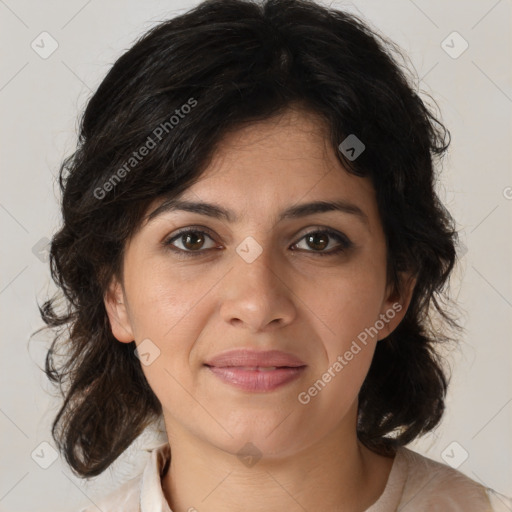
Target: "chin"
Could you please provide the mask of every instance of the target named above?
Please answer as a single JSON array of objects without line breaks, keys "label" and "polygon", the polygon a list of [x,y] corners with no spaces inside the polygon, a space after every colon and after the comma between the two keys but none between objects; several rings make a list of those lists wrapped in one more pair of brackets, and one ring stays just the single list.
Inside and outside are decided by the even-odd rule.
[{"label": "chin", "polygon": [[210,439],[211,443],[216,445],[221,449],[236,456],[251,455],[272,459],[286,457],[298,452],[312,442],[311,432],[304,429],[306,423],[296,424],[287,424],[287,420],[283,421],[287,414],[272,415],[272,417],[263,422],[262,413],[258,414],[249,418],[241,419],[235,424],[224,423],[225,428],[234,437],[223,436],[223,440],[214,441]]}]

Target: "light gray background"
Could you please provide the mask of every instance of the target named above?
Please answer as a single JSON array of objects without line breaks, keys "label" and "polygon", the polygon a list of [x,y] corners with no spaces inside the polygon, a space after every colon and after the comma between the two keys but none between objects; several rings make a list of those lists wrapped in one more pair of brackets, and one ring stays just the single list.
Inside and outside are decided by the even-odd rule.
[{"label": "light gray background", "polygon": [[[166,19],[197,4],[189,1],[54,0],[50,1],[0,0],[0,27],[2,55],[0,83],[1,135],[1,173],[0,207],[2,270],[0,284],[1,321],[0,422],[1,436],[0,511],[70,511],[87,504],[142,470],[147,454],[141,448],[154,446],[166,438],[145,435],[109,471],[88,482],[75,478],[60,457],[43,470],[52,460],[50,425],[59,404],[42,371],[49,335],[39,335],[28,345],[29,335],[42,325],[35,303],[52,291],[42,238],[51,238],[59,223],[58,190],[55,181],[60,161],[74,149],[78,114],[115,60],[144,32],[158,21]],[[408,54],[421,81],[418,87],[434,96],[453,137],[450,155],[444,162],[440,194],[457,221],[467,250],[452,279],[452,292],[463,310],[466,333],[459,349],[448,356],[454,370],[444,421],[435,432],[410,446],[429,457],[455,465],[468,476],[503,493],[512,495],[512,441],[511,330],[512,326],[511,231],[512,201],[511,148],[511,0],[453,1],[367,0],[355,2],[334,2],[330,4],[363,15],[373,27],[397,42]],[[447,54],[441,43],[455,30],[470,46],[457,59]],[[48,50],[50,40],[40,41],[45,30],[58,42],[58,49],[45,60],[31,48],[32,41]],[[464,42],[453,35],[443,44],[458,54]]]}]

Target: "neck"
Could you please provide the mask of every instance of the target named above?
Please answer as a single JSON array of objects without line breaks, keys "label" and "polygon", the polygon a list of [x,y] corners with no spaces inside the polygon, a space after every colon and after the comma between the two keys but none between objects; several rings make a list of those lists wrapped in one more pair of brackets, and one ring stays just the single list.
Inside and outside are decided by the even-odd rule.
[{"label": "neck", "polygon": [[277,458],[263,455],[256,463],[245,465],[237,456],[204,442],[187,432],[182,431],[174,425],[172,431],[170,468],[161,480],[164,494],[173,512],[213,512],[285,510],[292,512],[303,512],[307,510],[362,512],[371,506],[383,492],[394,459],[375,454],[358,442],[355,431],[351,437],[341,426],[317,443],[291,455]]}]

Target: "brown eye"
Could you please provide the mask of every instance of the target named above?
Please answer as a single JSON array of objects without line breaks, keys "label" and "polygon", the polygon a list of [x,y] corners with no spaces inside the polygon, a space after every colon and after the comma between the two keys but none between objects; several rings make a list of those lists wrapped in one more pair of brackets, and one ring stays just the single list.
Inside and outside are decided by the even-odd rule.
[{"label": "brown eye", "polygon": [[[304,249],[308,252],[321,256],[335,255],[353,247],[354,244],[345,236],[330,229],[325,228],[323,229],[308,233],[301,240],[305,241],[308,248]],[[332,238],[333,239],[338,242],[331,250],[325,250],[331,243]],[[298,247],[300,242],[294,245],[294,247]],[[300,246],[299,249],[303,249]]]},{"label": "brown eye", "polygon": [[320,232],[312,234],[308,234],[305,238],[309,246],[314,249],[321,250],[325,249],[328,245],[329,241],[329,236]]},{"label": "brown eye", "polygon": [[181,240],[183,244],[186,249],[193,250],[200,249],[204,242],[205,237],[201,234],[197,232],[192,232],[181,235]]},{"label": "brown eye", "polygon": [[213,241],[212,237],[205,232],[197,229],[186,229],[172,236],[163,242],[163,245],[181,253],[200,253],[204,252],[208,249],[214,247],[214,243],[209,247],[204,247],[205,244],[208,238]]},{"label": "brown eye", "polygon": [[[308,233],[302,237],[301,241],[293,245],[293,249],[298,248],[307,252],[320,256],[332,256],[341,253],[355,245],[344,235],[330,229],[325,228],[312,232]],[[200,229],[194,228],[186,228],[163,241],[162,244],[173,251],[179,256],[198,256],[207,253],[208,249],[212,249],[216,247],[212,236]],[[306,248],[298,247],[303,239],[306,243]],[[210,247],[204,247],[209,238],[211,242]],[[331,245],[333,240],[339,242],[326,251]]]}]

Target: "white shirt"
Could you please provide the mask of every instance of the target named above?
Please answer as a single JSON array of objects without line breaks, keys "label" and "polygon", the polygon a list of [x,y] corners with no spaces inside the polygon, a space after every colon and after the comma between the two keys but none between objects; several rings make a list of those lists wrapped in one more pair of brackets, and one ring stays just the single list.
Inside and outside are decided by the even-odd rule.
[{"label": "white shirt", "polygon": [[[423,456],[403,446],[397,450],[385,489],[377,501],[364,512],[394,512],[398,510],[407,512],[512,512],[512,499],[487,488],[456,470],[450,467]],[[168,441],[152,450],[142,474],[128,481],[116,490],[90,506],[81,509],[80,512],[97,512],[97,507],[103,512],[172,512],[162,490],[161,479],[168,469],[170,460],[170,447]]]}]

